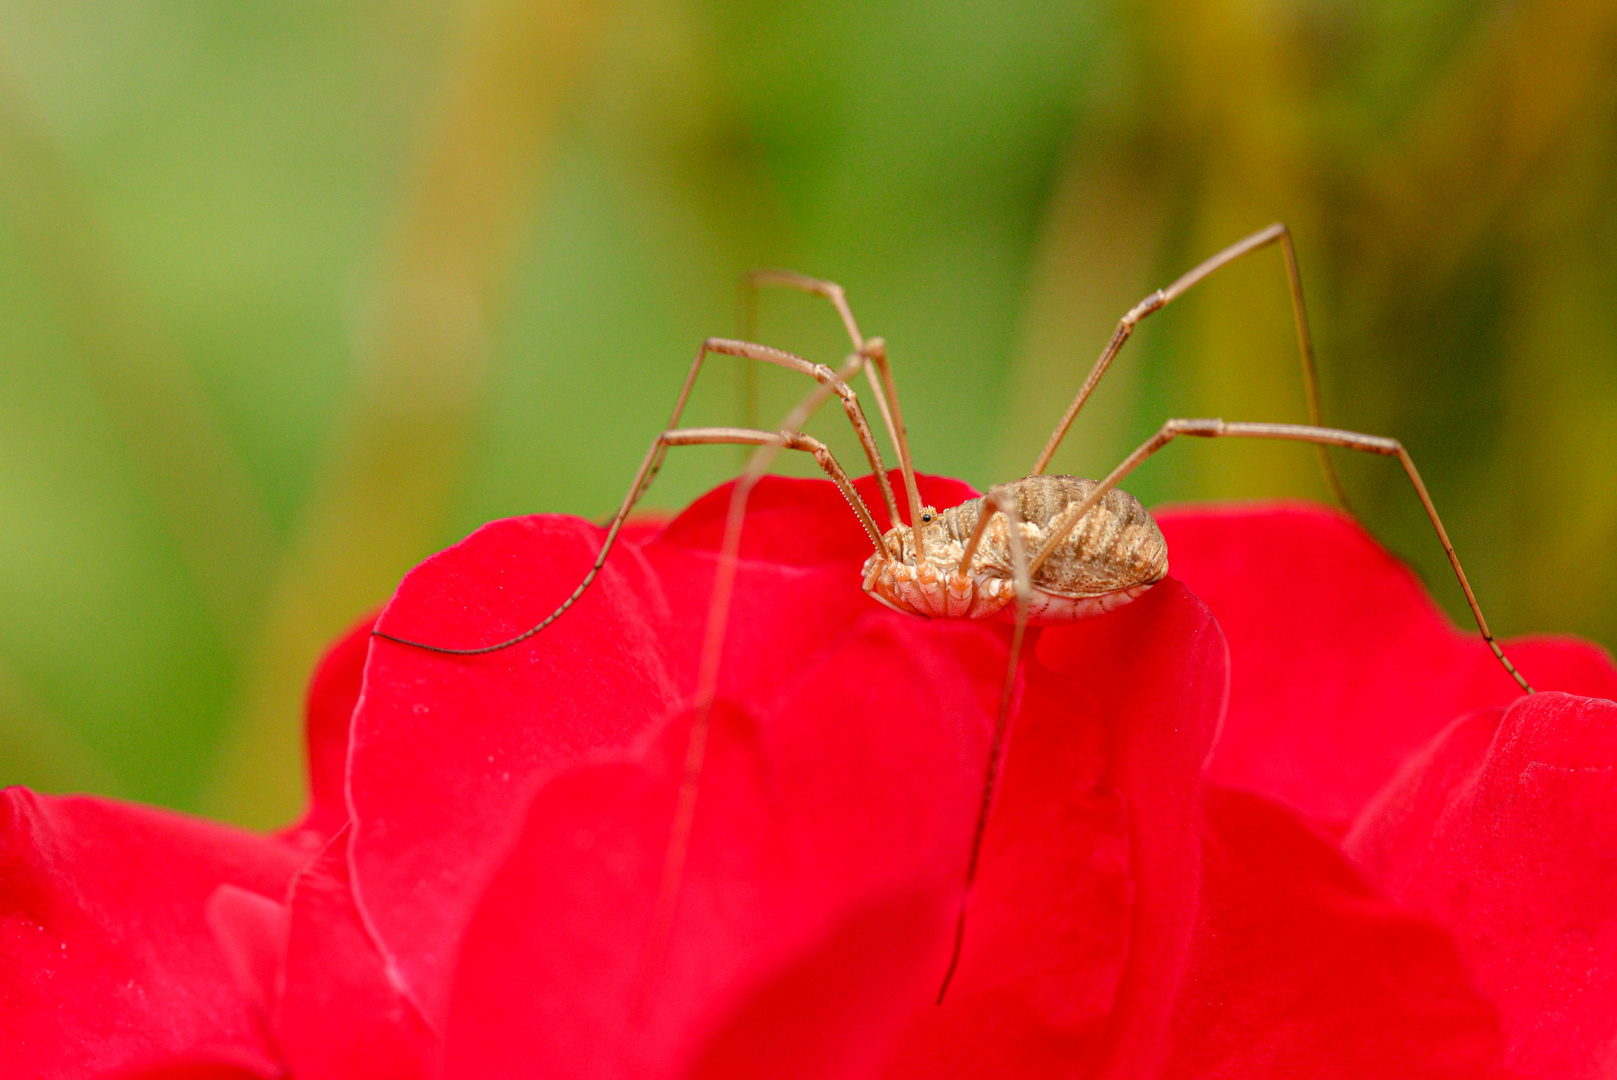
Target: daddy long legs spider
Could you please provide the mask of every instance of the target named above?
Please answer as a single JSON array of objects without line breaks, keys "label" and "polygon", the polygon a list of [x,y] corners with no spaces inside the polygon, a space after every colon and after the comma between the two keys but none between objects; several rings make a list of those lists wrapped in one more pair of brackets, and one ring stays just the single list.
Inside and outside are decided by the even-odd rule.
[{"label": "daddy long legs spider", "polygon": [[[1330,490],[1346,505],[1326,448],[1337,447],[1396,458],[1412,485],[1452,566],[1485,644],[1525,692],[1534,692],[1497,644],[1413,459],[1397,440],[1322,426],[1309,328],[1294,249],[1287,227],[1276,223],[1217,253],[1126,312],[1025,478],[993,486],[983,497],[940,510],[921,501],[896,385],[882,338],[864,338],[840,285],[785,271],[759,271],[745,280],[748,293],[764,285],[786,286],[821,296],[834,306],[853,348],[837,370],[763,344],[713,337],[702,343],[684,381],[666,429],[654,439],[610,524],[593,566],[566,598],[528,631],[482,647],[452,647],[403,639],[377,631],[379,637],[435,652],[469,657],[514,647],[546,629],[577,603],[600,573],[628,516],[654,479],[670,447],[721,444],[756,447],[732,490],[698,665],[694,711],[648,950],[648,981],[654,975],[672,926],[692,827],[749,494],[782,450],[808,452],[840,490],[873,546],[863,570],[863,589],[886,606],[924,618],[1007,618],[1013,624],[1010,653],[963,878],[965,891],[938,1000],[943,998],[960,958],[970,897],[1005,750],[1009,708],[1026,627],[1099,616],[1137,598],[1168,573],[1167,546],[1150,513],[1117,485],[1140,464],[1179,437],[1272,439],[1313,444]],[[1311,424],[1227,421],[1171,418],[1099,482],[1044,472],[1076,417],[1138,324],[1235,259],[1274,244],[1284,257]],[[679,423],[707,357],[714,353],[775,365],[811,378],[818,384],[771,430],[746,427],[680,428]],[[811,416],[834,396],[840,401],[872,471],[891,527],[884,532],[830,449],[801,430]],[[910,523],[905,525],[876,439],[849,381],[864,373],[898,461]]]}]

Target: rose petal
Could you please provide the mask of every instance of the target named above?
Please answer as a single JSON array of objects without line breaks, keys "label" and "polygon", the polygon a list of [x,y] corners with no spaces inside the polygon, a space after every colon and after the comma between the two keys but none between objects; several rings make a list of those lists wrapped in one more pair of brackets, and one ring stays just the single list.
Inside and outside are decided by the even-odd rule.
[{"label": "rose petal", "polygon": [[1375,897],[1328,841],[1308,829],[1284,808],[1259,796],[1212,787],[1207,790],[1202,902],[1189,972],[1175,1010],[1168,1080],[1318,1078],[1405,1080],[1497,1076],[1501,1042],[1496,1012],[1473,991],[1449,935]]},{"label": "rose petal", "polygon": [[[1209,777],[1221,783],[1267,794],[1318,818],[1345,826],[1407,757],[1456,716],[1481,707],[1506,705],[1522,693],[1470,626],[1456,628],[1432,602],[1415,576],[1347,517],[1315,506],[1279,505],[1166,510],[1157,516],[1169,543],[1172,572],[1208,603],[1229,638],[1232,661],[1231,703]],[[1559,689],[1605,697],[1617,696],[1617,670],[1603,651],[1585,641],[1539,638],[1506,643],[1507,651],[1523,674],[1540,689]]]},{"label": "rose petal", "polygon": [[[365,695],[354,717],[349,796],[355,817],[350,843],[355,901],[432,1024],[441,1026],[458,933],[532,793],[559,766],[600,747],[626,745],[675,704],[679,691],[659,644],[659,588],[639,549],[626,544],[554,634],[540,634],[521,647],[476,657],[445,657],[378,639],[367,662]],[[506,636],[567,596],[594,558],[602,533],[580,520],[543,517],[494,522],[410,572],[378,623],[387,632],[434,643],[475,644]]]},{"label": "rose petal", "polygon": [[372,639],[371,632],[378,618],[375,612],[359,620],[330,646],[316,667],[307,692],[305,738],[309,766],[310,802],[303,820],[283,833],[283,838],[302,845],[314,855],[347,823],[346,773],[350,728],[361,691],[364,667]]},{"label": "rose petal", "polygon": [[276,982],[285,949],[287,925],[286,909],[274,900],[231,884],[224,884],[217,888],[206,903],[205,916],[208,926],[226,959],[239,990],[250,1004],[260,1031],[267,1033],[271,1004],[276,996]]},{"label": "rose petal", "polygon": [[1456,721],[1409,763],[1366,810],[1345,841],[1345,849],[1376,885],[1396,901],[1432,916],[1452,933],[1477,985],[1501,1010],[1507,1043],[1506,1065],[1525,1078],[1607,1077],[1617,1065],[1617,703],[1543,692],[1500,711],[1480,711]]},{"label": "rose petal", "polygon": [[208,1055],[167,1060],[103,1075],[103,1080],[281,1080],[285,1075],[282,1071],[228,1056]]},{"label": "rose petal", "polygon": [[[862,565],[872,552],[870,541],[836,488],[827,482],[766,478],[750,495],[734,596],[746,599],[731,606],[720,672],[719,693],[736,701],[755,701],[770,695],[823,644],[878,607],[862,590]],[[712,555],[722,541],[731,488],[728,484],[696,500],[646,552],[656,561],[677,632],[668,634],[666,643],[674,669],[693,673],[698,669],[700,647],[713,584]],[[921,496],[929,505],[948,506],[975,496],[970,488],[952,479],[923,476],[917,478]],[[881,528],[888,522],[873,478],[854,482]]]},{"label": "rose petal", "polygon": [[[659,1076],[679,1074],[706,1045],[710,1066],[747,1059],[761,1023],[767,1028],[795,1010],[822,1017],[862,1004],[856,1028],[816,1022],[827,1044],[792,1035],[804,1075],[832,1061],[871,1060],[885,1048],[880,1036],[928,998],[947,951],[950,901],[957,895],[1004,655],[1003,634],[982,626],[919,622],[875,609],[792,681],[755,720],[729,706],[716,709],[677,910],[661,963],[649,965],[653,920],[685,742],[683,723],[666,727],[645,764],[606,764],[566,774],[542,789],[521,838],[486,895],[466,942],[449,1031],[448,1076]],[[933,929],[898,949],[909,970],[876,970],[846,944],[903,912]],[[811,1002],[782,995],[823,991],[839,985],[838,995]]]},{"label": "rose petal", "polygon": [[271,1071],[272,1060],[255,1027],[254,1017],[204,919],[204,905],[220,884],[232,884],[266,897],[280,898],[301,856],[294,848],[275,840],[168,812],[87,797],[48,798],[14,787],[0,795],[0,997],[0,1075],[75,1078],[185,1053],[212,1051],[231,1053]]},{"label": "rose petal", "polygon": [[[1171,874],[1196,875],[1195,834],[1185,837],[1178,816],[1187,813],[1180,788],[1192,793],[1224,697],[1224,645],[1204,605],[1171,580],[1112,615],[1074,626],[1044,629],[1024,667],[1026,684],[1011,737],[1001,788],[987,829],[979,878],[970,901],[960,970],[941,1007],[918,1012],[885,1076],[1081,1075],[1111,1054],[1120,1070],[1135,1060],[1134,1045],[1164,1021],[1178,969],[1168,955],[1182,950],[1177,921],[1188,922],[1193,897],[1176,897],[1168,879]],[[1139,970],[1128,979],[1129,1031],[1108,1031],[1130,957]],[[1160,833],[1131,848],[1136,829]],[[1145,990],[1150,985],[1168,997],[1160,1004]]]},{"label": "rose petal", "polygon": [[421,1076],[430,1037],[414,1008],[388,979],[382,958],[362,924],[350,892],[347,853],[348,830],[341,831],[319,858],[295,876],[288,899],[289,915],[284,964],[280,974],[281,992],[274,1019],[277,1043],[292,1074],[299,1080],[406,1080]]},{"label": "rose petal", "polygon": [[869,1074],[904,1016],[895,1003],[922,1003],[935,988],[938,944],[947,933],[947,908],[931,890],[869,905],[843,920],[827,938],[794,965],[754,993],[709,1041],[687,1076],[694,1080],[743,1080],[754,1077],[805,1080],[813,1077],[840,1080]]},{"label": "rose petal", "polygon": [[[519,808],[559,769],[594,751],[627,745],[673,711],[692,693],[729,488],[722,488],[694,504],[659,536],[643,544],[623,540],[590,590],[556,625],[518,647],[477,657],[448,657],[380,640],[372,647],[354,727],[350,788],[356,828],[351,841],[355,899],[430,1024],[442,1025],[459,932],[520,822]],[[767,478],[751,495],[737,593],[753,600],[732,605],[720,691],[751,702],[772,692],[834,637],[875,607],[861,592],[859,568],[870,551],[856,520],[830,483]],[[410,572],[380,619],[386,632],[439,645],[481,644],[520,632],[571,592],[594,560],[604,533],[576,519],[541,517],[495,522]],[[966,491],[958,483],[927,480],[929,493]]]},{"label": "rose petal", "polygon": [[1112,719],[1103,784],[1123,796],[1128,824],[1129,872],[1134,889],[1126,962],[1096,1076],[1112,1077],[1150,1076],[1163,1057],[1163,1039],[1177,987],[1183,974],[1199,889],[1201,826],[1201,770],[1223,716],[1229,685],[1229,652],[1211,612],[1171,578],[1140,599],[1106,617],[1046,631],[1039,642],[1038,657],[1054,671],[1089,684],[1098,698],[1099,713]]}]

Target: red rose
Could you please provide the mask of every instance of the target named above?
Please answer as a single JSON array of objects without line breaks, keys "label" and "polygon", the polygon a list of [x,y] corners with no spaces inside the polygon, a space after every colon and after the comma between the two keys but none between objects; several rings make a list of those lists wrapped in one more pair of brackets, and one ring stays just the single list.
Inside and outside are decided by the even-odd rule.
[{"label": "red rose", "polygon": [[238,993],[230,962],[210,931],[205,914],[210,897],[223,888],[226,902],[253,897],[275,908],[304,853],[292,845],[157,810],[91,798],[48,798],[12,787],[0,803],[0,1076],[35,1078],[93,1077],[133,1064],[165,1061],[181,1053],[210,1054],[268,1073],[276,1058],[252,1001]]},{"label": "red rose", "polygon": [[[712,492],[669,525],[629,534],[583,602],[523,646],[475,658],[446,657],[372,638],[362,625],[326,657],[310,693],[312,808],[302,824],[266,839],[114,804],[18,796],[1,838],[6,954],[0,989],[5,1075],[389,1077],[1058,1076],[1602,1076],[1617,1035],[1617,705],[1555,692],[1522,699],[1479,641],[1452,628],[1398,565],[1338,516],[1296,508],[1163,514],[1175,576],[1111,616],[1030,633],[1016,693],[1012,739],[970,907],[960,970],[942,1006],[933,1004],[949,948],[1009,637],[1007,626],[920,621],[873,605],[858,586],[869,543],[830,484],[770,479],[754,492],[689,856],[665,949],[652,926],[682,763],[700,634],[727,494]],[[494,523],[410,573],[380,619],[391,634],[450,645],[480,645],[525,627],[571,590],[600,547],[601,530],[570,518],[539,517]],[[1613,697],[1617,673],[1594,647],[1544,640],[1511,646],[1514,661],[1541,688]],[[927,481],[927,501],[949,506],[972,494],[953,481]],[[139,828],[151,859],[117,854]],[[60,944],[94,962],[52,966]]]}]

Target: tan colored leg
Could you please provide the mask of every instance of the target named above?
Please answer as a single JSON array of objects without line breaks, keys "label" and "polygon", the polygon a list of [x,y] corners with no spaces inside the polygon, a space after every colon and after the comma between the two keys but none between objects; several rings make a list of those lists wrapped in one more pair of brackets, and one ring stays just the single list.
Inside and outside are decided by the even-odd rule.
[{"label": "tan colored leg", "polygon": [[[1196,266],[1167,287],[1148,296],[1123,316],[1112,336],[1031,469],[1030,476],[1043,473],[1077,415],[1136,326],[1145,317],[1163,308],[1219,269],[1249,253],[1278,242],[1284,258],[1311,423],[1322,425],[1317,373],[1298,266],[1290,231],[1278,222],[1239,241]],[[1345,508],[1349,503],[1323,444],[1317,450],[1322,472],[1335,500]]]},{"label": "tan colored leg", "polygon": [[491,645],[471,648],[451,648],[405,639],[379,631],[373,631],[374,636],[436,653],[467,656],[490,653],[514,646],[539,633],[559,618],[579,599],[598,576],[623,525],[669,446],[737,444],[810,452],[842,492],[879,552],[886,553],[886,548],[872,515],[841,467],[824,444],[808,436],[789,431],[767,432],[735,428],[695,428],[667,431],[658,436],[648,451],[618,511],[611,520],[606,537],[594,562],[576,588],[542,621],[519,635]]},{"label": "tan colored leg", "polygon": [[[866,343],[846,298],[845,290],[837,283],[782,269],[759,269],[744,275],[740,285],[743,329],[743,338],[752,339],[756,337],[757,299],[760,288],[766,286],[780,286],[794,289],[827,299],[831,303],[851,341],[855,353],[864,355]],[[886,394],[867,361],[862,366],[870,383],[878,408],[891,437],[895,429]],[[756,408],[754,388],[752,408]]]},{"label": "tan colored leg", "polygon": [[1015,623],[1001,698],[992,735],[979,807],[973,831],[964,881],[964,887],[951,954],[938,992],[937,1001],[940,1005],[957,970],[962,950],[969,897],[978,871],[985,832],[999,781],[1009,730],[1009,710],[1031,602],[1031,569],[1021,532],[1021,521],[1015,501],[1008,488],[1002,485],[992,488],[984,498],[984,508],[963,553],[962,572],[966,571],[990,519],[997,512],[1006,517],[1016,595]]},{"label": "tan colored leg", "polygon": [[920,516],[921,505],[904,423],[884,341],[880,338],[864,339],[846,298],[845,290],[838,284],[787,270],[767,269],[750,272],[741,281],[744,336],[752,337],[756,319],[756,301],[758,288],[768,285],[789,287],[825,298],[833,305],[854,347],[855,354],[863,358],[862,366],[896,451],[910,507],[912,524],[918,529],[925,527]]},{"label": "tan colored leg", "polygon": [[1397,458],[1408,476],[1430,520],[1460,584],[1480,633],[1494,655],[1526,693],[1535,692],[1525,678],[1517,671],[1493,637],[1434,504],[1409,454],[1398,440],[1315,426],[1262,423],[1226,422],[1221,419],[1170,419],[1150,438],[1118,465],[1085,499],[1068,507],[1050,523],[1045,542],[1032,558],[1031,569],[1034,574],[1083,516],[1109,491],[1142,462],[1179,436],[1264,438],[1307,442],[1322,446],[1333,446]]},{"label": "tan colored leg", "polygon": [[[875,475],[891,520],[897,521],[896,505],[881,455],[855,393],[844,381],[862,366],[862,361],[851,357],[841,371],[834,371],[825,365],[815,364],[795,355],[769,346],[731,339],[709,338],[702,343],[688,373],[666,427],[671,430],[677,428],[707,354],[714,353],[769,363],[809,376],[832,390],[839,398]],[[654,478],[661,463],[660,456],[642,482],[648,486]],[[789,427],[796,431],[808,419],[806,414],[801,421]],[[827,399],[822,395],[811,395],[816,404]]]},{"label": "tan colored leg", "polygon": [[747,328],[749,338],[756,321],[757,293],[763,286],[784,286],[825,298],[832,304],[857,353],[863,350],[865,340],[847,301],[845,290],[837,283],[782,269],[760,269],[749,272],[741,280],[741,292],[744,324]]}]

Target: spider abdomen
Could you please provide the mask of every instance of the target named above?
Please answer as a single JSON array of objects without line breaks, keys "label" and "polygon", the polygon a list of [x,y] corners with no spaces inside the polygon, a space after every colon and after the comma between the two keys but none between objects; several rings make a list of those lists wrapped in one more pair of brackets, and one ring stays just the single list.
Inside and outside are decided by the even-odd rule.
[{"label": "spider abdomen", "polygon": [[[995,513],[990,520],[968,566],[962,566],[966,547],[983,511],[983,500],[977,499],[943,510],[923,532],[926,558],[916,563],[912,529],[899,524],[883,537],[894,557],[873,556],[865,565],[865,590],[892,607],[928,617],[985,618],[1006,613],[1015,595],[1013,560],[1006,516]],[[1057,545],[1032,576],[1031,622],[1060,623],[1103,613],[1131,601],[1168,573],[1166,544],[1154,520],[1136,498],[1112,488]],[[1030,558],[1044,545],[1051,522],[1068,506],[1085,500],[1098,484],[1078,477],[1035,475],[1005,486],[1018,510],[1024,548]]]}]

